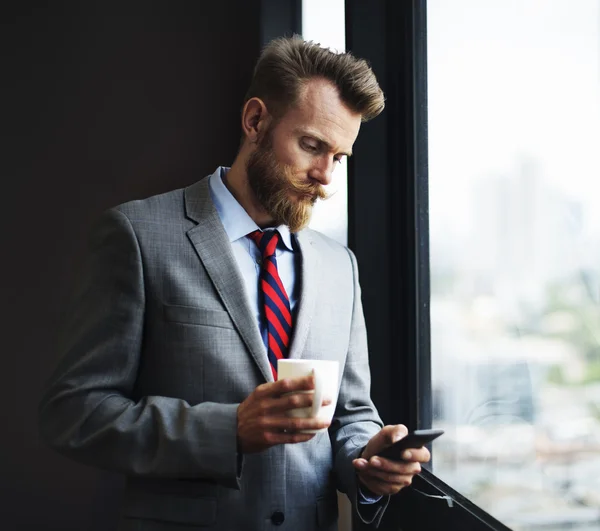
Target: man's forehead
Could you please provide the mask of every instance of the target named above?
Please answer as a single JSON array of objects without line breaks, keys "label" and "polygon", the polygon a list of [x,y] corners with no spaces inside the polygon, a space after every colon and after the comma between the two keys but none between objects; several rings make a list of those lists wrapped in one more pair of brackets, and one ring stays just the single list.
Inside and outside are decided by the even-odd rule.
[{"label": "man's forehead", "polygon": [[310,80],[303,89],[295,105],[286,113],[295,133],[306,134],[315,138],[344,152],[350,152],[359,130],[361,122],[361,115],[351,110],[340,98],[338,89],[331,83],[325,80]]},{"label": "man's forehead", "polygon": [[348,113],[352,114],[352,112],[342,100],[340,96],[339,89],[332,83],[327,80],[321,79],[314,79],[308,81],[302,85],[295,107],[298,111],[309,113],[320,113],[329,111],[332,112],[342,110],[342,109]]}]

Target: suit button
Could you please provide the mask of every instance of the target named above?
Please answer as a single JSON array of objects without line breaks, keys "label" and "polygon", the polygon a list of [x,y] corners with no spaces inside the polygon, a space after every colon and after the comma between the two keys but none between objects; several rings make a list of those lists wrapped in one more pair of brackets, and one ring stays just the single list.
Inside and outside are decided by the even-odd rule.
[{"label": "suit button", "polygon": [[284,522],[285,518],[284,513],[279,511],[277,511],[272,514],[271,519],[272,523],[277,526],[282,524]]}]

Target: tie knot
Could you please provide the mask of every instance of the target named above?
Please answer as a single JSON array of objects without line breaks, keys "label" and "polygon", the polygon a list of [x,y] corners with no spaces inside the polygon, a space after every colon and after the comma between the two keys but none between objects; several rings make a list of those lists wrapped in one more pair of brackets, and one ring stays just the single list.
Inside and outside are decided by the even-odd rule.
[{"label": "tie knot", "polygon": [[278,230],[271,230],[264,232],[257,230],[247,235],[256,243],[260,250],[264,260],[275,255],[276,248],[280,237]]}]

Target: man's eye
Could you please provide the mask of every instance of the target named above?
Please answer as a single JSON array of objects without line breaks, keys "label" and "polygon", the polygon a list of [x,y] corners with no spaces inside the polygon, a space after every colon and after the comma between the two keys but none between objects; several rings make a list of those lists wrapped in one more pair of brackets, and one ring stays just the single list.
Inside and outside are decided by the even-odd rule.
[{"label": "man's eye", "polygon": [[308,151],[313,152],[319,151],[318,150],[318,146],[314,144],[312,144],[306,141],[303,141],[302,143],[302,147]]},{"label": "man's eye", "polygon": [[344,157],[341,156],[337,156],[333,158],[336,163],[340,163],[342,162],[342,158]]}]

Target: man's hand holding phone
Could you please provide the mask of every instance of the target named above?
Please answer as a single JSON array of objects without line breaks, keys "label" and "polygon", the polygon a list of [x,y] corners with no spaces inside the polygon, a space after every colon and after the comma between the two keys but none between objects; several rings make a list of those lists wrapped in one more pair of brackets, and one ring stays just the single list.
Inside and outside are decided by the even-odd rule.
[{"label": "man's hand holding phone", "polygon": [[[430,461],[430,454],[427,448],[420,443],[420,439],[414,439],[412,435],[406,442],[414,441],[416,448],[402,448],[401,440],[408,436],[408,429],[403,425],[387,425],[371,439],[363,451],[360,458],[354,460],[353,463],[360,481],[368,490],[377,495],[384,495],[395,494],[405,487],[411,484],[413,477],[421,471],[421,464]],[[388,457],[383,457],[386,453]]]}]

